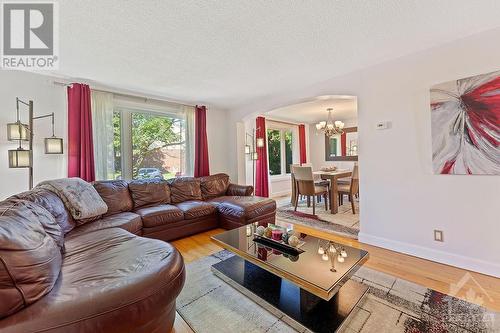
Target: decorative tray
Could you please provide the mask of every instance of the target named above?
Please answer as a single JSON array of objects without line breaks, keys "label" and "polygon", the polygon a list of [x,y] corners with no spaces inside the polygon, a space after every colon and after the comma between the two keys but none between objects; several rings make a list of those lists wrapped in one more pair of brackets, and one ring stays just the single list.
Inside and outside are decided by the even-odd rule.
[{"label": "decorative tray", "polygon": [[300,248],[300,247],[306,243],[302,241],[301,241],[297,247],[293,247],[287,244],[282,241],[278,241],[256,234],[254,234],[254,238],[253,240],[254,242],[271,248],[290,255],[296,256],[304,252],[306,252]]}]

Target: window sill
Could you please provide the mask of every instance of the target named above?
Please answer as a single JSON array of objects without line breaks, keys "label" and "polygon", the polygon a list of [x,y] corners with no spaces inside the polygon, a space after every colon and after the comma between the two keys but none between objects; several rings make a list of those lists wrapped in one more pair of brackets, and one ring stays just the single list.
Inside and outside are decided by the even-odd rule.
[{"label": "window sill", "polygon": [[286,181],[291,179],[291,175],[289,174],[285,174],[287,175],[277,175],[269,176],[271,182]]}]

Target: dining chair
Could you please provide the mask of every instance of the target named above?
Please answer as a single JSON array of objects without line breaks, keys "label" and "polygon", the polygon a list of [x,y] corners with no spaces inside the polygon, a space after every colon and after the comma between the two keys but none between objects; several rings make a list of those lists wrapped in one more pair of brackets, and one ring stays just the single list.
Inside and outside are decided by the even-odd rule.
[{"label": "dining chair", "polygon": [[[292,189],[291,203],[293,204],[295,199],[295,184],[294,169],[292,168],[299,166],[309,167],[313,168],[311,163],[303,163],[302,165],[298,164],[291,164],[290,166]],[[330,186],[330,184],[329,180],[323,180],[319,175],[315,175],[313,174],[315,185],[322,186]],[[317,198],[317,202],[320,203],[321,201],[321,195],[319,195],[315,198]],[[310,207],[310,199],[308,196],[307,201],[307,206]],[[302,195],[298,198],[301,200],[303,199],[303,195]]]},{"label": "dining chair", "polygon": [[291,203],[294,204],[295,202],[295,198],[298,197],[297,191],[296,188],[296,183],[294,173],[294,168],[298,166],[300,166],[300,164],[292,164],[290,165],[291,181],[291,190],[292,188]]},{"label": "dining chair", "polygon": [[296,184],[295,211],[297,211],[298,201],[299,195],[304,195],[308,197],[308,200],[312,196],[313,215],[315,215],[316,202],[314,198],[319,195],[323,196],[325,201],[325,210],[329,210],[328,209],[329,185],[321,186],[315,184],[313,175],[312,171],[312,167],[306,167],[294,166],[294,176]]},{"label": "dining chair", "polygon": [[348,195],[350,201],[353,214],[356,214],[355,209],[354,198],[357,194],[359,190],[359,176],[358,165],[354,165],[352,173],[351,180],[349,184],[338,184],[337,189],[339,197],[339,205],[343,205],[343,196]]}]

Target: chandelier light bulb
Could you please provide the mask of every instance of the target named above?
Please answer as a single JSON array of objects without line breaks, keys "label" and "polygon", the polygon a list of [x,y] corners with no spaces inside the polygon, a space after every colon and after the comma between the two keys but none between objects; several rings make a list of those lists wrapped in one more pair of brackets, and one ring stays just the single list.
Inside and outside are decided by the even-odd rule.
[{"label": "chandelier light bulb", "polygon": [[323,248],[323,247],[320,246],[318,249],[318,254],[323,255],[325,252]]},{"label": "chandelier light bulb", "polygon": [[329,252],[333,254],[334,253],[336,253],[336,250],[334,245],[332,243],[329,247]]},{"label": "chandelier light bulb", "polygon": [[328,261],[329,259],[328,255],[325,253],[322,255],[322,260],[324,261]]},{"label": "chandelier light bulb", "polygon": [[343,256],[339,254],[337,258],[337,259],[339,263],[343,263],[345,261],[344,257],[341,257]]},{"label": "chandelier light bulb", "polygon": [[345,249],[342,249],[340,253],[340,254],[343,258],[347,257],[347,251],[346,253]]}]

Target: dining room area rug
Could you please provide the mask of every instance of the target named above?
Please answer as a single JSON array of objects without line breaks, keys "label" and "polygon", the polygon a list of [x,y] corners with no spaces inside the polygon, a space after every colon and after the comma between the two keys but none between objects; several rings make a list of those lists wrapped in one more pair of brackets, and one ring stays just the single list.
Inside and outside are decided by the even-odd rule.
[{"label": "dining room area rug", "polygon": [[[448,332],[479,333],[500,332],[500,314],[479,306],[413,283],[363,266],[352,279],[369,286],[369,291],[349,316],[339,332],[354,333],[382,332],[387,333],[441,333]],[[274,315],[255,302],[245,296],[212,273],[211,266],[233,255],[231,252],[223,250],[210,256],[205,257],[186,265],[187,275],[185,286],[177,299],[177,311],[196,333],[281,332],[299,332],[283,321],[281,317]]]},{"label": "dining room area rug", "polygon": [[294,206],[290,202],[290,197],[276,200],[277,206],[276,217],[278,221],[288,221],[293,223],[315,228],[331,233],[335,233],[349,238],[358,239],[359,227],[359,201],[355,199],[355,207],[356,213],[352,214],[351,203],[346,199],[343,205],[339,205],[338,213],[332,215],[330,210],[326,211],[323,203],[317,203],[315,214],[313,216],[312,207],[308,207],[305,200],[299,201],[297,211],[294,210]]}]

